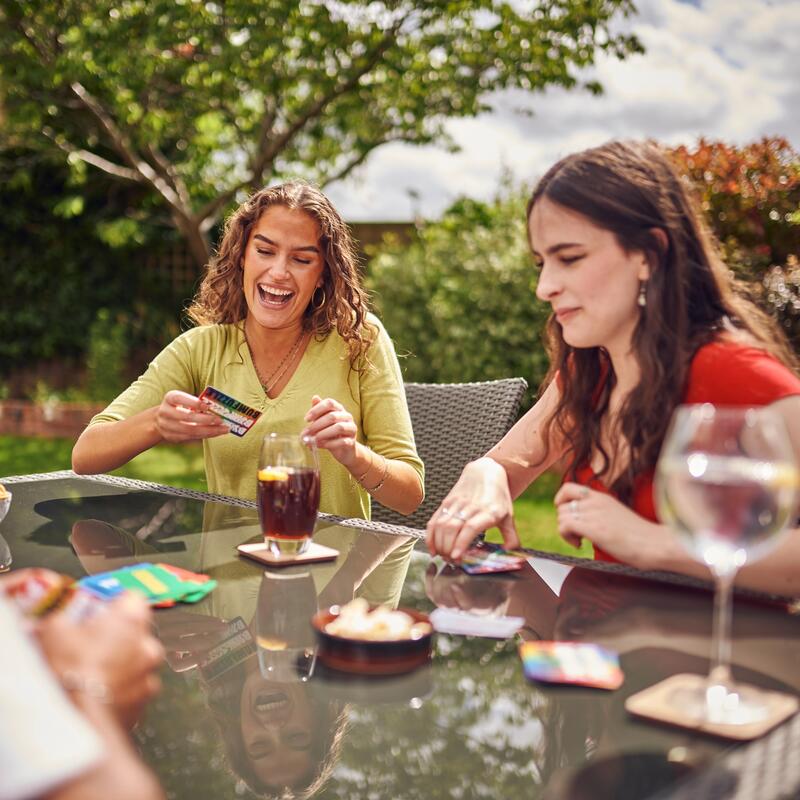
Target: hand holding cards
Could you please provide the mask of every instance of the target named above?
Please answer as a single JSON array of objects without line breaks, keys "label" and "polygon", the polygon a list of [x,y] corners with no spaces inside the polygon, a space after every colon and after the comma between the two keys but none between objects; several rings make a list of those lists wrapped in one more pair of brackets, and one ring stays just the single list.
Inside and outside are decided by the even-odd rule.
[{"label": "hand holding cards", "polygon": [[213,387],[207,386],[200,395],[199,399],[208,405],[208,411],[221,417],[223,421],[228,428],[229,432],[241,437],[252,427],[261,415],[259,411],[227,395]]}]

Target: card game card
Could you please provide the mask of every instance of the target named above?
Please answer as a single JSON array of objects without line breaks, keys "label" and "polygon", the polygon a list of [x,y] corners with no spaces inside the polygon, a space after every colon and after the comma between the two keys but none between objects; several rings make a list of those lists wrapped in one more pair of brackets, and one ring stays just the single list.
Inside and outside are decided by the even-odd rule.
[{"label": "card game card", "polygon": [[134,591],[144,596],[150,604],[156,607],[169,607],[178,602],[194,603],[200,600],[216,587],[216,582],[207,576],[194,573],[170,565],[146,563],[142,562],[105,573],[98,574],[81,579],[78,585],[90,592],[105,598],[112,597],[125,590]]},{"label": "card game card", "polygon": [[227,395],[214,387],[207,386],[200,395],[198,399],[205,400],[209,405],[208,411],[221,417],[231,433],[241,437],[248,431],[261,415],[259,411]]},{"label": "card game card", "polygon": [[467,574],[483,574],[507,572],[521,569],[526,563],[526,559],[518,555],[499,549],[494,548],[489,545],[482,543],[468,549],[463,555],[459,565]]},{"label": "card game card", "polygon": [[524,617],[494,616],[480,615],[458,609],[438,607],[430,615],[430,620],[437,632],[444,633],[502,639],[511,638],[524,624]]},{"label": "card game card", "polygon": [[547,683],[566,684],[613,690],[619,687],[624,679],[617,654],[599,645],[588,643],[541,641],[521,643],[519,650],[523,665],[524,674],[528,679]]}]

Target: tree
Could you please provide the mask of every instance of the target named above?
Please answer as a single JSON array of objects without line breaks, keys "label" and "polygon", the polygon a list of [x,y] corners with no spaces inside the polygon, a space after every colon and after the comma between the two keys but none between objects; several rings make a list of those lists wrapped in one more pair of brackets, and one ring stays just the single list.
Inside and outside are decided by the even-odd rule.
[{"label": "tree", "polygon": [[486,109],[488,93],[514,86],[536,91],[555,85],[601,91],[596,81],[581,82],[575,74],[593,63],[598,50],[622,58],[641,49],[635,38],[610,30],[616,17],[635,11],[632,0],[540,0],[536,3],[493,0],[382,0],[208,0],[0,0],[0,79],[4,96],[0,146],[37,145],[66,152],[71,164],[95,166],[113,178],[145,186],[184,237],[199,265],[209,258],[208,231],[238,194],[285,176],[302,176],[324,185],[347,175],[382,144],[398,141],[420,144],[443,140],[446,118],[472,116]]},{"label": "tree", "polygon": [[695,186],[709,223],[721,246],[726,262],[740,278],[749,283],[757,300],[779,319],[796,346],[800,345],[800,211],[800,155],[784,138],[772,137],[738,147],[723,142],[700,139],[695,147],[679,146],[670,152],[678,168]]}]

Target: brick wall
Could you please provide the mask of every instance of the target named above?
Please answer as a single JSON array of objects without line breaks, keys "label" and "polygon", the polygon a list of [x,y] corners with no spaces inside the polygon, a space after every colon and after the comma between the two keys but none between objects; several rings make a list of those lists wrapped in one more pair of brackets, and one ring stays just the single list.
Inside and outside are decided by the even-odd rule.
[{"label": "brick wall", "polygon": [[92,416],[104,408],[106,404],[74,403],[63,402],[40,404],[18,400],[0,401],[0,435],[13,435],[50,438],[60,437],[74,439],[79,435]]}]

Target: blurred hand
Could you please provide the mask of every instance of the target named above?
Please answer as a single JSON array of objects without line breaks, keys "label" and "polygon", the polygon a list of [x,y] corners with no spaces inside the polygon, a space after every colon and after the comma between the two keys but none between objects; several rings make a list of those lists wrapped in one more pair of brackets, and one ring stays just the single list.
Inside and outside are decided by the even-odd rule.
[{"label": "blurred hand", "polygon": [[322,399],[317,395],[313,395],[311,408],[305,416],[307,424],[301,435],[313,436],[318,447],[328,450],[340,463],[349,468],[353,463],[356,457],[356,445],[357,427],[351,414],[337,401],[331,398]]},{"label": "blurred hand", "polygon": [[502,466],[490,458],[485,457],[467,464],[457,482],[427,524],[427,543],[431,555],[439,554],[449,560],[458,561],[477,534],[494,527],[500,528],[505,548],[510,549],[518,548],[520,544],[513,518],[513,502],[510,494],[506,472]]},{"label": "blurred hand", "polygon": [[0,576],[0,591],[7,593],[12,593],[20,586],[30,579],[37,580],[46,585],[52,587],[63,585],[65,577],[54,571],[43,568],[25,568],[12,571],[4,575]]},{"label": "blurred hand", "polygon": [[160,680],[156,672],[163,661],[164,649],[151,632],[152,614],[145,600],[133,593],[125,593],[117,599],[99,607],[97,612],[85,621],[75,623],[64,613],[54,613],[44,618],[35,630],[45,657],[54,672],[76,688],[105,686],[108,691],[108,700],[121,723],[130,728],[138,721],[145,705],[160,690]]},{"label": "blurred hand", "polygon": [[179,443],[206,439],[228,433],[228,428],[219,416],[208,411],[208,403],[190,394],[175,389],[166,393],[156,412],[156,427],[163,440],[173,443]]}]

